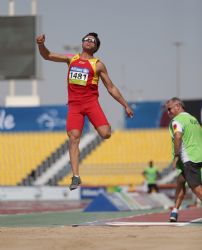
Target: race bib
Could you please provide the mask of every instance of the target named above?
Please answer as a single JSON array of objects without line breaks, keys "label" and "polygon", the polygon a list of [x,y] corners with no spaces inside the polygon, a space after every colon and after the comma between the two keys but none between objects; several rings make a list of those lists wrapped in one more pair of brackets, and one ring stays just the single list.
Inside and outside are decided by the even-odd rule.
[{"label": "race bib", "polygon": [[88,78],[89,73],[89,69],[76,67],[72,67],[70,68],[69,79],[69,83],[71,84],[75,84],[79,85],[86,86]]}]

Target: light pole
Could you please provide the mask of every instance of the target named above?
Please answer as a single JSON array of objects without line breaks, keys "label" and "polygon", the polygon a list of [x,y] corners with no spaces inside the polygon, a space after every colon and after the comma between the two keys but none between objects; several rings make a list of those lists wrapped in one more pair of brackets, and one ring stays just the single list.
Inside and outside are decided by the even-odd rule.
[{"label": "light pole", "polygon": [[180,98],[181,96],[181,47],[183,44],[184,43],[180,41],[176,41],[173,43],[176,48],[176,96]]}]

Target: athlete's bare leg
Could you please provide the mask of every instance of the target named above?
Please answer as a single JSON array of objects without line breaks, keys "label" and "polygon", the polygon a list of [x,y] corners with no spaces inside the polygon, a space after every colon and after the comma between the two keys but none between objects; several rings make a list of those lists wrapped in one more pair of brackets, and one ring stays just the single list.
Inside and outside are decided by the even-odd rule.
[{"label": "athlete's bare leg", "polygon": [[181,205],[186,193],[186,189],[185,184],[186,182],[183,176],[180,174],[177,179],[177,184],[175,196],[175,208],[179,209]]},{"label": "athlete's bare leg", "polygon": [[178,211],[180,207],[185,196],[186,190],[186,189],[185,185],[186,181],[182,174],[180,174],[177,178],[177,185],[175,195],[175,204],[171,212],[170,217],[170,222],[177,222],[178,218]]},{"label": "athlete's bare leg", "polygon": [[110,125],[104,125],[100,126],[97,128],[96,129],[98,133],[103,139],[107,139],[111,137],[111,129]]},{"label": "athlete's bare leg", "polygon": [[197,186],[193,188],[191,188],[194,194],[202,201],[202,185],[198,185],[200,186]]},{"label": "athlete's bare leg", "polygon": [[79,176],[79,144],[82,132],[78,130],[74,129],[72,130],[67,132],[67,133],[69,137],[69,151],[70,159],[72,170],[73,175]]}]

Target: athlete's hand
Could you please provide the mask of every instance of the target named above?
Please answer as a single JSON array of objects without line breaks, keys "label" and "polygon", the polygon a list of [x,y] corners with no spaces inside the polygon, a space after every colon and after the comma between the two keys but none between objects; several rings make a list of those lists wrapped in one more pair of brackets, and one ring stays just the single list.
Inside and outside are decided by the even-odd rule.
[{"label": "athlete's hand", "polygon": [[44,44],[45,40],[45,35],[43,34],[41,35],[39,35],[36,39],[37,44]]},{"label": "athlete's hand", "polygon": [[125,109],[126,112],[128,117],[133,118],[134,114],[132,109],[131,109],[128,105]]}]

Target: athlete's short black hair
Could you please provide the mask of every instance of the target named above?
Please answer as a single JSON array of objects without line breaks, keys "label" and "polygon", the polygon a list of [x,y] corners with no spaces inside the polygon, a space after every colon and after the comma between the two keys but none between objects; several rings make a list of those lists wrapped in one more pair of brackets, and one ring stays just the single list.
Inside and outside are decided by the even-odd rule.
[{"label": "athlete's short black hair", "polygon": [[100,46],[100,40],[97,33],[93,32],[91,32],[89,33],[82,38],[82,40],[83,42],[85,38],[89,36],[93,36],[96,40],[97,49],[94,51],[97,52]]}]

